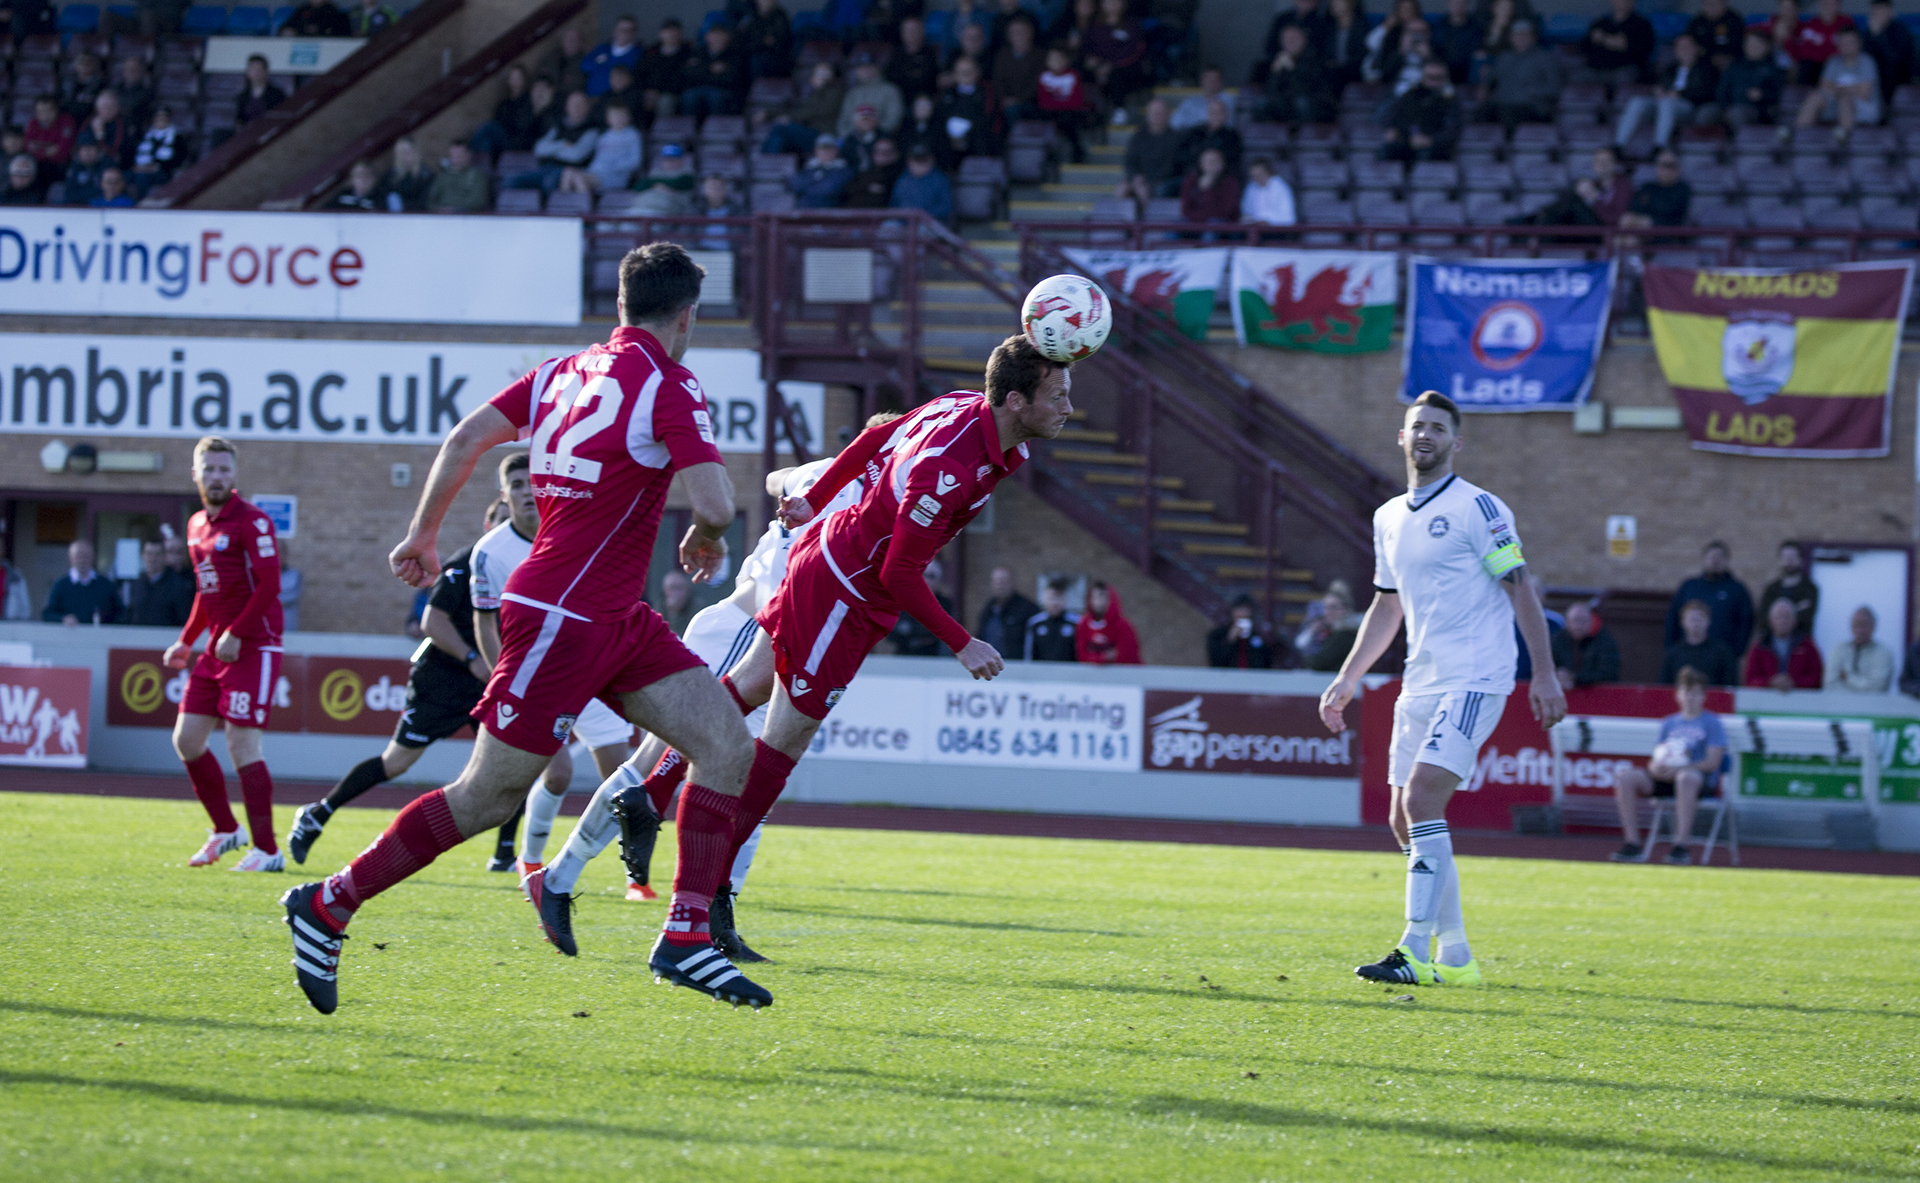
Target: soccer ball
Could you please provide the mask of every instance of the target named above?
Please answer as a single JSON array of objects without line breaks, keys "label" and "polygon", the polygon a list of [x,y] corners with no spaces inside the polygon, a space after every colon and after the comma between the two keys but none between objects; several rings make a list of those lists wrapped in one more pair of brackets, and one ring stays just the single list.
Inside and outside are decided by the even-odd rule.
[{"label": "soccer ball", "polygon": [[1023,332],[1043,356],[1057,363],[1073,363],[1090,356],[1104,344],[1112,327],[1111,302],[1098,284],[1081,276],[1062,274],[1043,279],[1031,289],[1024,302],[1021,316]]}]

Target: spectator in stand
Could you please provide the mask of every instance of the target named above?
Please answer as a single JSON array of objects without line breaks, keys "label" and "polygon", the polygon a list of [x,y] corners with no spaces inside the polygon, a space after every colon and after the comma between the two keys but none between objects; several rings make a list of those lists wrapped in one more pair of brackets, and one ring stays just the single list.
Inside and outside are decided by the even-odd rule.
[{"label": "spectator in stand", "polygon": [[805,209],[827,209],[838,207],[851,179],[851,173],[841,155],[839,142],[834,136],[822,134],[816,140],[813,154],[797,172],[787,178],[788,187],[795,196],[797,208]]},{"label": "spectator in stand", "polygon": [[687,63],[686,89],[681,94],[677,112],[702,120],[711,114],[736,115],[741,113],[749,81],[745,65],[732,45],[733,31],[730,25],[719,23],[706,29],[702,44],[690,57]]},{"label": "spectator in stand", "polygon": [[1652,113],[1655,122],[1654,137],[1657,147],[1671,147],[1675,126],[1696,122],[1696,117],[1707,114],[1718,90],[1719,74],[1711,64],[1703,60],[1700,47],[1691,34],[1681,33],[1673,42],[1674,61],[1663,69],[1652,95],[1634,95],[1628,98],[1616,127],[1615,144],[1624,151],[1642,123]]},{"label": "spectator in stand", "polygon": [[[1263,46],[1262,57],[1258,60],[1260,67],[1272,62],[1280,53],[1285,28],[1296,27],[1301,29],[1306,39],[1307,47],[1313,54],[1316,61],[1325,61],[1331,36],[1332,20],[1322,7],[1320,0],[1293,0],[1292,8],[1279,10],[1269,24]],[[1264,68],[1257,68],[1251,82],[1264,82]]]},{"label": "spectator in stand", "polygon": [[97,96],[106,88],[107,80],[98,58],[86,51],[75,55],[66,72],[62,85],[62,93],[65,109],[79,121],[84,121],[91,117]]},{"label": "spectator in stand", "polygon": [[141,549],[142,570],[139,575],[126,583],[126,609],[122,615],[123,623],[136,626],[179,628],[184,625],[190,614],[196,590],[193,580],[167,568],[162,542],[156,540],[144,542]]},{"label": "spectator in stand", "polygon": [[100,192],[88,203],[91,208],[132,208],[135,203],[129,191],[124,171],[116,165],[109,165],[100,172]]},{"label": "spectator in stand", "polygon": [[657,43],[646,49],[637,67],[635,76],[648,120],[660,115],[670,115],[675,113],[679,96],[686,87],[686,60],[690,56],[685,40],[682,26],[678,19],[670,17],[662,22]]},{"label": "spectator in stand", "polygon": [[1343,580],[1335,580],[1320,599],[1311,606],[1308,615],[1294,641],[1294,649],[1309,669],[1331,671],[1339,669],[1356,638],[1361,618],[1354,608],[1348,586]]},{"label": "spectator in stand", "polygon": [[1430,41],[1430,26],[1422,19],[1408,24],[1397,44],[1390,49],[1376,65],[1382,71],[1380,81],[1387,85],[1391,94],[1397,97],[1419,85],[1425,63],[1430,60],[1436,60]]},{"label": "spectator in stand", "polygon": [[1349,83],[1360,81],[1368,49],[1369,30],[1358,0],[1330,0],[1328,25],[1325,36],[1325,56],[1321,63],[1331,94],[1338,97]]},{"label": "spectator in stand", "polygon": [[1868,12],[1868,24],[1864,36],[1864,49],[1875,61],[1879,77],[1882,109],[1891,108],[1895,88],[1913,81],[1916,43],[1910,29],[1895,17],[1891,0],[1872,0]]},{"label": "spectator in stand", "polygon": [[1698,600],[1707,607],[1711,615],[1709,635],[1735,653],[1744,653],[1754,633],[1754,607],[1747,588],[1729,570],[1730,550],[1724,542],[1717,540],[1708,543],[1702,550],[1702,574],[1682,582],[1671,601],[1665,629],[1665,641],[1669,646],[1681,638],[1680,617],[1683,606]]},{"label": "spectator in stand", "polygon": [[834,133],[843,136],[851,132],[854,113],[860,105],[869,104],[876,109],[880,128],[890,135],[898,129],[905,111],[904,101],[897,87],[880,77],[880,70],[870,54],[862,52],[853,56],[854,83],[844,95]]},{"label": "spectator in stand", "polygon": [[1210,147],[1222,152],[1228,171],[1237,177],[1241,168],[1243,157],[1243,142],[1239,132],[1231,126],[1229,110],[1223,102],[1216,100],[1209,104],[1207,122],[1200,127],[1186,133],[1183,143],[1185,168],[1190,169],[1196,164],[1202,152]]},{"label": "spectator in stand", "polygon": [[1206,122],[1208,104],[1215,100],[1225,103],[1231,111],[1237,99],[1237,93],[1224,85],[1224,71],[1218,65],[1209,65],[1201,72],[1199,93],[1185,97],[1173,111],[1169,123],[1177,131],[1184,132],[1200,126]]},{"label": "spectator in stand", "polygon": [[168,569],[190,579],[194,579],[194,572],[191,565],[189,553],[184,536],[163,525],[163,551],[165,555]]},{"label": "spectator in stand", "polygon": [[930,151],[941,170],[951,172],[957,165],[957,160],[951,156],[951,141],[936,117],[934,98],[928,95],[920,95],[914,101],[907,119],[902,125],[897,138],[897,146],[904,155],[922,147]]},{"label": "spectator in stand", "polygon": [[1295,225],[1298,220],[1294,195],[1287,181],[1276,173],[1273,162],[1264,156],[1253,160],[1249,166],[1249,179],[1242,192],[1241,221],[1271,225]]},{"label": "spectator in stand", "polygon": [[1488,100],[1483,117],[1503,124],[1509,132],[1520,123],[1553,121],[1563,83],[1561,68],[1551,52],[1540,46],[1532,23],[1516,20],[1510,27],[1511,49],[1493,59]]},{"label": "spectator in stand", "polygon": [[1662,149],[1655,158],[1656,175],[1654,180],[1641,186],[1634,191],[1628,211],[1621,216],[1619,224],[1624,227],[1679,227],[1687,224],[1691,198],[1691,187],[1682,177],[1680,158],[1670,149]]},{"label": "spectator in stand", "polygon": [[693,599],[691,580],[679,570],[670,569],[661,578],[659,612],[675,636],[683,636],[686,628],[698,609]]},{"label": "spectator in stand", "polygon": [[150,121],[156,97],[155,90],[144,58],[137,55],[129,55],[120,61],[113,87],[118,96],[122,112],[134,128],[145,127]]},{"label": "spectator in stand", "polygon": [[924,147],[916,147],[908,157],[906,171],[896,180],[891,199],[892,208],[921,210],[943,224],[951,225],[954,217],[954,202],[952,186],[946,175],[937,169],[931,152]]},{"label": "spectator in stand", "polygon": [[794,62],[794,52],[791,19],[778,0],[754,0],[751,14],[745,14],[736,30],[742,51],[746,55],[750,79],[773,78],[787,78],[791,76]]},{"label": "spectator in stand", "polygon": [[1678,674],[1675,695],[1680,711],[1664,719],[1647,769],[1625,768],[1615,782],[1616,801],[1625,845],[1611,857],[1615,862],[1639,862],[1647,857],[1636,823],[1640,798],[1673,798],[1675,806],[1674,841],[1665,860],[1669,865],[1691,865],[1690,843],[1697,802],[1703,796],[1718,796],[1729,746],[1724,726],[1718,717],[1704,710],[1708,683],[1699,671],[1687,667]]},{"label": "spectator in stand", "polygon": [[1720,77],[1713,106],[1709,112],[1703,112],[1700,122],[1706,123],[1723,121],[1736,130],[1749,124],[1770,125],[1777,121],[1780,101],[1786,80],[1784,70],[1777,64],[1771,42],[1763,29],[1752,29],[1745,34],[1742,57],[1727,68]]},{"label": "spectator in stand", "polygon": [[1470,0],[1449,0],[1445,16],[1430,28],[1430,38],[1435,53],[1448,67],[1450,79],[1456,87],[1470,83],[1475,58],[1485,39],[1485,27],[1473,17]]},{"label": "spectator in stand", "polygon": [[887,60],[884,77],[897,88],[904,101],[909,101],[918,94],[935,92],[940,71],[939,53],[926,40],[924,21],[917,15],[900,20],[899,41]]},{"label": "spectator in stand", "polygon": [[868,167],[875,146],[882,137],[878,128],[877,113],[871,105],[863,105],[856,110],[853,128],[840,142],[841,151],[849,169],[856,173]]},{"label": "spectator in stand", "polygon": [[[1845,143],[1856,125],[1877,125],[1881,118],[1881,89],[1877,66],[1873,58],[1862,52],[1862,37],[1850,24],[1837,32],[1838,51],[1827,59],[1822,69],[1819,85],[1803,102],[1796,121],[1798,128],[1812,127],[1823,118],[1833,119],[1838,125],[1834,138],[1837,143]],[[1782,128],[1779,133],[1783,141],[1788,135],[1788,129]]]},{"label": "spectator in stand", "polygon": [[539,188],[550,193],[558,187],[567,167],[584,167],[592,158],[600,133],[592,121],[592,102],[584,92],[576,90],[566,97],[562,119],[547,130],[534,147],[537,169],[506,179],[509,188]]},{"label": "spectator in stand", "polygon": [[32,620],[35,615],[32,605],[31,594],[25,575],[14,565],[0,556],[0,620]]},{"label": "spectator in stand", "polygon": [[348,187],[337,195],[327,208],[336,212],[378,212],[384,209],[384,202],[378,190],[378,175],[371,161],[360,160],[351,167]]},{"label": "spectator in stand", "polygon": [[149,127],[136,146],[132,181],[136,200],[143,200],[151,190],[170,181],[185,154],[185,141],[174,124],[171,105],[159,104],[154,108]]},{"label": "spectator in stand", "polygon": [[[1829,60],[1842,52],[1838,36],[1842,31],[1856,28],[1852,19],[1841,12],[1840,0],[1816,0],[1815,16],[1798,21],[1789,53],[1796,65],[1798,83],[1807,86],[1820,85],[1824,80],[1824,67]],[[1782,13],[1787,8],[1783,2]]]},{"label": "spectator in stand", "polygon": [[1056,46],[1047,51],[1047,69],[1040,75],[1037,93],[1037,104],[1040,117],[1053,123],[1068,143],[1071,160],[1076,163],[1084,162],[1086,155],[1081,136],[1082,130],[1091,126],[1094,116],[1093,104],[1080,75],[1072,66],[1069,53],[1064,47]]},{"label": "spectator in stand", "polygon": [[[994,15],[981,0],[957,0],[949,20],[946,39],[939,47],[944,54],[951,55],[961,51],[961,38],[965,29],[972,27],[978,27],[990,50],[997,53],[1002,44],[994,39]],[[1010,18],[1026,15],[1016,6]],[[1028,16],[1030,27],[1033,19]]]},{"label": "spectator in stand", "polygon": [[1476,7],[1476,18],[1485,30],[1481,48],[1475,58],[1477,67],[1484,73],[1499,56],[1513,49],[1512,38],[1513,25],[1522,20],[1532,22],[1533,16],[1514,0],[1492,0]]},{"label": "spectator in stand", "polygon": [[38,179],[38,166],[32,156],[23,153],[13,156],[8,168],[8,182],[4,191],[0,191],[0,205],[11,206],[34,206],[42,204],[44,199],[44,190]]},{"label": "spectator in stand", "polygon": [[840,109],[846,90],[831,62],[818,62],[812,67],[804,87],[795,102],[774,113],[760,148],[761,153],[790,153],[798,155],[810,152],[814,139],[820,134],[833,134],[836,130]]},{"label": "spectator in stand", "polygon": [[1102,92],[1114,126],[1123,126],[1130,121],[1126,106],[1135,94],[1151,85],[1151,75],[1146,61],[1147,43],[1142,23],[1128,14],[1128,0],[1101,0],[1099,19],[1088,32],[1080,49],[1089,79]]},{"label": "spectator in stand", "polygon": [[72,115],[62,110],[57,99],[51,95],[43,95],[35,99],[34,116],[25,127],[25,150],[38,164],[42,180],[48,183],[63,176],[73,153],[79,127]]},{"label": "spectator in stand", "polygon": [[362,0],[361,5],[348,15],[351,35],[364,38],[370,37],[391,27],[398,19],[397,13],[377,0]]},{"label": "spectator in stand", "polygon": [[25,128],[17,126],[0,126],[0,159],[10,160],[13,156],[27,152]]},{"label": "spectator in stand", "polygon": [[1588,28],[1582,47],[1587,69],[1611,88],[1624,88],[1644,82],[1652,76],[1652,60],[1657,38],[1650,20],[1636,11],[1634,0],[1611,0],[1609,13],[1594,20]]},{"label": "spectator in stand", "polygon": [[1750,27],[1763,31],[1769,41],[1775,62],[1790,74],[1789,81],[1797,81],[1797,64],[1792,52],[1797,42],[1800,22],[1799,9],[1796,0],[1777,0],[1775,14],[1771,17],[1755,21]]},{"label": "spectator in stand", "polygon": [[958,49],[944,55],[943,59],[949,67],[961,57],[970,57],[982,65],[983,74],[987,72],[988,65],[993,61],[994,51],[987,32],[981,25],[958,25]]},{"label": "spectator in stand", "polygon": [[[727,178],[717,173],[711,173],[703,179],[692,216],[715,219],[746,217],[748,212],[733,192]],[[710,224],[700,230],[696,245],[702,250],[725,251],[736,249],[741,235],[738,228],[726,225]]]},{"label": "spectator in stand", "polygon": [[1039,606],[1016,591],[1011,570],[1003,566],[992,569],[989,578],[989,599],[982,608],[976,635],[1009,660],[1022,659],[1025,649],[1025,631],[1028,621],[1040,613]]},{"label": "spectator in stand", "polygon": [[1367,40],[1367,52],[1362,69],[1363,76],[1368,82],[1379,83],[1388,80],[1393,72],[1385,66],[1387,59],[1399,55],[1404,41],[1413,27],[1425,23],[1417,0],[1395,0],[1385,18],[1368,33]]},{"label": "spectator in stand", "polygon": [[1064,578],[1049,580],[1042,592],[1041,609],[1026,622],[1022,652],[1026,661],[1074,662],[1078,660],[1076,630],[1080,617],[1066,608],[1066,595],[1071,582]]},{"label": "spectator in stand", "polygon": [[1766,635],[1756,640],[1748,652],[1743,683],[1751,687],[1768,687],[1780,690],[1803,689],[1820,689],[1824,679],[1823,661],[1811,638],[1797,632],[1797,615],[1793,601],[1782,598],[1772,602],[1768,610]]},{"label": "spectator in stand", "polygon": [[104,168],[98,143],[89,138],[81,141],[76,147],[74,156],[64,175],[62,201],[64,205],[87,206],[99,195],[101,174]]},{"label": "spectator in stand", "polygon": [[994,56],[990,83],[1002,104],[1003,112],[1009,124],[1023,119],[1038,118],[1037,97],[1040,76],[1046,67],[1046,55],[1035,45],[1035,27],[1032,19],[1023,14],[1009,25],[1007,42]]},{"label": "spectator in stand", "polygon": [[1915,641],[1907,650],[1902,668],[1899,685],[1901,692],[1911,697],[1920,698],[1920,641]]},{"label": "spectator in stand", "polygon": [[631,208],[635,214],[659,217],[674,217],[689,214],[695,185],[695,177],[691,159],[682,145],[670,143],[660,147],[649,172],[636,180],[633,185],[639,194]]},{"label": "spectator in stand", "polygon": [[426,212],[434,176],[422,158],[412,137],[402,137],[395,142],[391,167],[381,186],[380,200],[388,212]]},{"label": "spectator in stand", "polygon": [[1240,182],[1228,169],[1224,153],[1218,148],[1208,147],[1201,152],[1197,163],[1184,179],[1180,196],[1182,220],[1189,223],[1210,222],[1235,222],[1239,220],[1242,193]]},{"label": "spectator in stand", "polygon": [[346,13],[327,0],[308,0],[297,7],[279,29],[279,36],[312,38],[329,37],[346,37],[352,35],[351,25]]},{"label": "spectator in stand", "polygon": [[631,111],[626,106],[615,104],[605,110],[606,127],[599,135],[593,155],[584,168],[569,168],[563,172],[560,190],[596,193],[627,188],[642,164],[642,142],[638,131],[633,127]]},{"label": "spectator in stand", "polygon": [[552,81],[559,93],[569,93],[574,90],[586,90],[588,81],[585,67],[587,54],[584,44],[584,35],[580,26],[570,25],[562,29],[557,43],[550,48],[541,64],[535,68],[535,73]]},{"label": "spectator in stand", "polygon": [[[1300,25],[1289,25],[1281,30],[1281,48],[1268,65],[1264,85],[1265,103],[1261,113],[1263,119],[1293,127],[1306,123],[1326,122],[1334,108],[1334,100],[1318,59],[1312,52],[1305,32]],[[1208,126],[1204,123],[1188,132],[1190,136],[1201,132]],[[1224,109],[1224,105],[1215,100],[1207,105],[1210,112],[1216,105]]]},{"label": "spectator in stand", "polygon": [[52,587],[41,615],[42,621],[74,627],[83,624],[112,624],[118,620],[121,604],[115,583],[95,569],[95,553],[92,544],[83,540],[76,540],[68,546],[69,569]]},{"label": "spectator in stand", "polygon": [[1710,607],[1704,601],[1690,600],[1681,609],[1681,637],[1666,646],[1660,678],[1661,683],[1674,684],[1681,669],[1690,667],[1701,672],[1712,686],[1733,686],[1739,683],[1739,655],[1726,644],[1710,635],[1712,616]]},{"label": "spectator in stand", "polygon": [[1723,73],[1742,56],[1742,45],[1745,33],[1743,17],[1728,7],[1727,0],[1702,0],[1700,11],[1690,22],[1686,30],[1700,48],[1704,57],[1718,72]]},{"label": "spectator in stand", "polygon": [[982,80],[979,64],[972,59],[963,57],[954,64],[952,85],[940,93],[936,117],[947,133],[953,157],[961,158],[970,155],[997,155],[999,147],[999,110],[993,91]]},{"label": "spectator in stand", "polygon": [[631,16],[623,15],[615,21],[611,38],[587,54],[581,65],[584,76],[584,90],[592,98],[604,93],[608,89],[610,70],[616,66],[623,66],[633,74],[638,74],[643,50],[638,40],[637,21]]},{"label": "spectator in stand", "polygon": [[542,132],[534,113],[525,68],[517,64],[508,68],[505,77],[506,94],[496,103],[492,118],[477,129],[468,142],[473,149],[491,156],[505,150],[530,151]]},{"label": "spectator in stand", "polygon": [[286,94],[271,82],[266,57],[257,54],[249,57],[245,69],[245,84],[236,101],[236,120],[238,125],[243,125],[265,114],[285,101]]},{"label": "spectator in stand", "polygon": [[31,35],[51,35],[57,32],[57,17],[52,5],[45,0],[11,0],[0,8],[0,33],[12,36],[17,41]]},{"label": "spectator in stand", "polygon": [[1393,100],[1379,153],[1380,158],[1417,161],[1451,159],[1461,133],[1461,111],[1446,63],[1436,58],[1427,61],[1423,67],[1421,83]]},{"label": "spectator in stand", "polygon": [[1269,669],[1275,666],[1273,646],[1257,627],[1254,618],[1254,604],[1250,597],[1243,595],[1231,604],[1229,621],[1211,630],[1206,639],[1209,665],[1216,668]]},{"label": "spectator in stand", "polygon": [[[999,0],[988,5],[993,11],[987,14],[990,47],[997,51],[1008,43],[1010,26],[1016,20],[1024,18],[1034,23],[1037,41],[1043,33],[1050,34],[1055,25],[1055,15],[1051,13],[1043,15],[1037,5],[1030,11],[1024,0]],[[957,39],[960,19],[957,13],[952,26],[952,36]]]},{"label": "spectator in stand", "polygon": [[1049,44],[1064,45],[1075,58],[1081,53],[1087,37],[1099,17],[1098,0],[1072,0],[1070,5],[1062,9],[1059,18],[1051,24],[1048,38]]},{"label": "spectator in stand", "polygon": [[1770,605],[1780,599],[1786,599],[1796,607],[1796,631],[1798,635],[1810,636],[1817,613],[1819,598],[1819,588],[1806,573],[1805,554],[1796,542],[1783,542],[1778,550],[1779,574],[1764,588],[1759,602]]},{"label": "spectator in stand", "polygon": [[895,43],[898,39],[898,27],[903,16],[920,14],[924,8],[923,0],[867,0],[863,21],[856,40]]},{"label": "spectator in stand", "polygon": [[1080,663],[1141,665],[1140,647],[1135,630],[1123,613],[1118,593],[1102,580],[1089,585],[1086,611],[1075,632],[1076,658]]},{"label": "spectator in stand", "polygon": [[[925,624],[909,614],[902,612],[890,634],[896,655],[918,657],[951,657],[951,652]],[[937,586],[943,575],[943,568],[936,557],[923,570],[923,577],[941,608],[951,616],[957,609],[955,603]]]},{"label": "spectator in stand", "polygon": [[444,165],[435,176],[427,198],[428,209],[436,212],[477,213],[491,208],[491,177],[475,164],[473,151],[465,141],[454,141],[449,147]]},{"label": "spectator in stand", "polygon": [[91,141],[99,145],[102,165],[120,166],[132,153],[136,140],[121,114],[118,96],[111,90],[102,92],[96,97],[93,117],[80,128],[78,141]]},{"label": "spectator in stand", "polygon": [[644,109],[642,95],[633,84],[628,68],[616,65],[609,72],[608,90],[602,94],[594,105],[594,121],[604,127],[606,110],[613,106],[626,107],[630,115],[629,124],[634,123],[633,114]]},{"label": "spectator in stand", "polygon": [[904,171],[898,147],[893,139],[881,136],[872,146],[870,162],[853,176],[845,195],[846,208],[884,209],[892,207],[896,183]]},{"label": "spectator in stand", "polygon": [[1177,196],[1184,173],[1185,149],[1185,134],[1170,128],[1170,109],[1164,100],[1155,98],[1145,106],[1145,127],[1134,131],[1129,139],[1123,163],[1123,179],[1116,189],[1116,197],[1131,197],[1141,204],[1151,199]]},{"label": "spectator in stand", "polygon": [[1556,672],[1562,689],[1566,690],[1619,680],[1621,660],[1618,645],[1610,630],[1595,616],[1589,604],[1577,600],[1566,609],[1564,628],[1551,637],[1551,646]]},{"label": "spectator in stand", "polygon": [[1894,653],[1874,638],[1878,618],[1870,607],[1861,604],[1850,617],[1850,638],[1835,647],[1825,668],[1825,689],[1882,695],[1891,689],[1895,667]]}]

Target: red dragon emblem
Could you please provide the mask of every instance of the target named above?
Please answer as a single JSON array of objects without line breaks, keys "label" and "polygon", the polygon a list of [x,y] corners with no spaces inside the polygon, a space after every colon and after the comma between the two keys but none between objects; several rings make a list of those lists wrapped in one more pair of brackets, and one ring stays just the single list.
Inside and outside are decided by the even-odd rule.
[{"label": "red dragon emblem", "polygon": [[1159,270],[1143,272],[1128,286],[1126,268],[1121,266],[1102,275],[1103,282],[1111,288],[1125,292],[1134,302],[1169,319],[1173,317],[1174,300],[1180,290],[1180,275],[1173,270]]},{"label": "red dragon emblem", "polygon": [[1292,263],[1274,269],[1271,275],[1275,291],[1271,304],[1272,318],[1259,323],[1258,330],[1286,334],[1290,344],[1300,345],[1322,342],[1334,344],[1354,344],[1363,323],[1359,303],[1346,303],[1341,298],[1349,280],[1349,268],[1328,266],[1312,275],[1299,298],[1294,298],[1295,274]]}]

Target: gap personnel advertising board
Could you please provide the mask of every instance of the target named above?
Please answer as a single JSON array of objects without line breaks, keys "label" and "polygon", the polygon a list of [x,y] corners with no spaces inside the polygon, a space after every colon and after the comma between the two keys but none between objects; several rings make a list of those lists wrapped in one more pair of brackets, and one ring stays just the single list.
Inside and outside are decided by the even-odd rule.
[{"label": "gap personnel advertising board", "polygon": [[0,765],[84,768],[87,761],[91,670],[84,668],[0,665]]},{"label": "gap personnel advertising board", "polygon": [[1224,277],[1230,251],[1220,248],[1149,252],[1095,250],[1083,248],[1063,248],[1063,252],[1084,275],[1101,283],[1108,292],[1120,294],[1173,322],[1186,337],[1204,341],[1219,286]]},{"label": "gap personnel advertising board", "polygon": [[1347,708],[1348,729],[1337,736],[1329,733],[1319,716],[1318,701],[1308,696],[1148,690],[1144,699],[1147,734],[1142,752],[1144,770],[1350,779],[1359,776],[1361,755],[1358,731],[1362,711],[1358,699]]},{"label": "gap personnel advertising board", "polygon": [[1913,270],[1912,260],[1837,264],[1820,270],[1699,269],[1649,266],[1644,277],[1650,331],[1663,372],[1679,404],[1694,448],[1748,455],[1839,458],[1883,457],[1890,453],[1892,388]]},{"label": "gap personnel advertising board", "polygon": [[[335,340],[0,334],[0,433],[81,434],[122,438],[193,438],[214,432],[239,440],[432,444],[474,407],[566,347]],[[688,349],[685,362],[699,378],[713,408],[716,442],[722,452],[761,452],[765,397],[757,354],[746,349]],[[780,388],[807,432],[824,422],[824,387],[816,383],[784,382]]]},{"label": "gap personnel advertising board", "polygon": [[582,298],[582,226],[576,218],[506,217],[126,210],[9,207],[0,210],[0,313],[390,322],[574,325],[580,322]]},{"label": "gap personnel advertising board", "polygon": [[1426,390],[1438,390],[1453,399],[1463,411],[1569,410],[1587,400],[1605,333],[1616,271],[1615,262],[1520,261],[1478,262],[1414,258],[1408,264],[1409,293],[1403,371],[1402,400],[1410,402]]}]

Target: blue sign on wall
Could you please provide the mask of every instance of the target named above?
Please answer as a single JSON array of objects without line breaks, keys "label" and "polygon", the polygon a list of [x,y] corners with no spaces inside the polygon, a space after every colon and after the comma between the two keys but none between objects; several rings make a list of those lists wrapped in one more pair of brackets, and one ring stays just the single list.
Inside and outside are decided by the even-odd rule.
[{"label": "blue sign on wall", "polygon": [[1617,264],[1553,260],[1474,261],[1410,259],[1402,399],[1409,402],[1428,389],[1448,395],[1465,411],[1521,411],[1572,408],[1584,402],[1592,386],[1594,365],[1604,340]]}]

